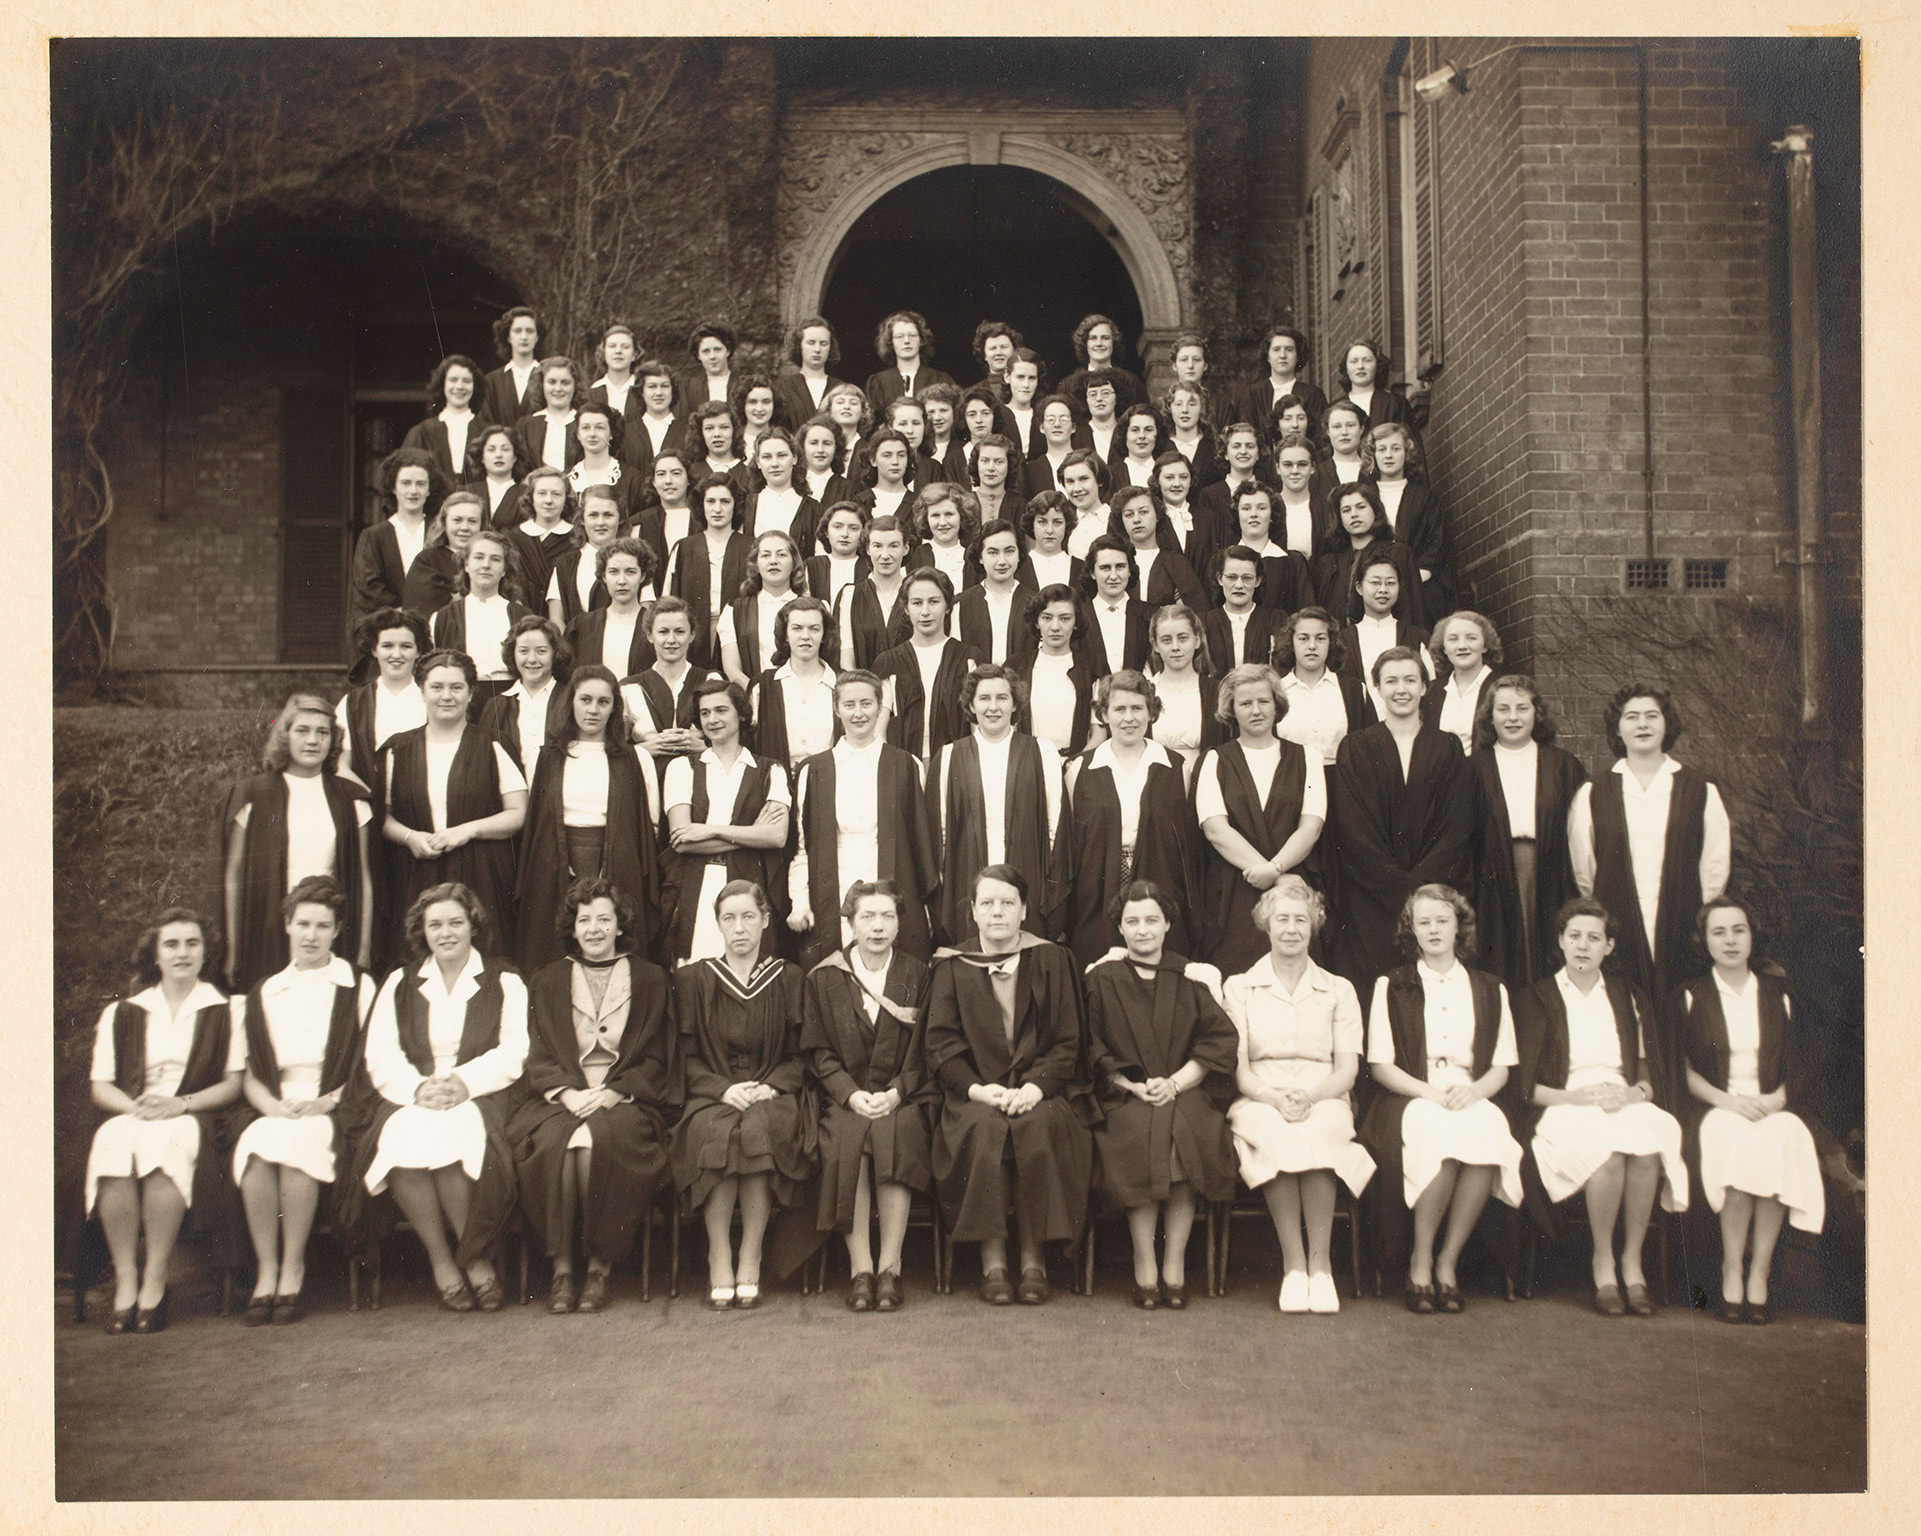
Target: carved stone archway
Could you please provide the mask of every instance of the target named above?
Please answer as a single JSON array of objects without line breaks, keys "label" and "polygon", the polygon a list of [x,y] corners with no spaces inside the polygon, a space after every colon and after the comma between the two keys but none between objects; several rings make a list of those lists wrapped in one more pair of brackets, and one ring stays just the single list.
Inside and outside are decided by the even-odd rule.
[{"label": "carved stone archway", "polygon": [[[858,106],[806,107],[792,106],[783,121],[777,222],[779,286],[786,325],[818,311],[841,246],[863,213],[888,192],[931,171],[957,165],[1008,165],[1036,171],[1055,180],[1116,250],[1136,288],[1143,318],[1142,355],[1152,372],[1164,367],[1168,345],[1191,315],[1192,224],[1189,143],[1185,121],[1178,111],[940,111]],[[1003,126],[981,127],[983,116]]]}]

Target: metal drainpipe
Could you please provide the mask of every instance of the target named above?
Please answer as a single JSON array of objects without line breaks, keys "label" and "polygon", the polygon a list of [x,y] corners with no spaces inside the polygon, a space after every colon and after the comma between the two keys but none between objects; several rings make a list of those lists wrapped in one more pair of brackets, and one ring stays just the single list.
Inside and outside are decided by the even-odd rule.
[{"label": "metal drainpipe", "polygon": [[1651,564],[1655,557],[1656,494],[1651,313],[1651,230],[1649,138],[1649,76],[1647,48],[1636,46],[1638,90],[1640,317],[1643,434],[1644,556]]},{"label": "metal drainpipe", "polygon": [[1788,305],[1795,475],[1796,546],[1785,562],[1797,566],[1801,698],[1800,735],[1804,741],[1828,741],[1833,737],[1828,702],[1828,557],[1821,480],[1823,418],[1817,276],[1817,232],[1811,131],[1804,125],[1790,125],[1772,150],[1785,157],[1788,253]]}]

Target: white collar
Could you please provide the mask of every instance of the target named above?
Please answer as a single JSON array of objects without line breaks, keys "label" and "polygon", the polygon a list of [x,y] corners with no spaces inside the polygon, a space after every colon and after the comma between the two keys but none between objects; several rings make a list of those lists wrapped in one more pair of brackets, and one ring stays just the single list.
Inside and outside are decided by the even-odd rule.
[{"label": "white collar", "polygon": [[1591,1004],[1597,997],[1606,1000],[1605,978],[1598,979],[1595,987],[1592,991],[1584,993],[1571,981],[1565,967],[1555,973],[1556,982],[1568,1007]]},{"label": "white collar", "polygon": [[262,996],[269,996],[290,991],[304,980],[320,973],[332,986],[344,988],[354,985],[353,968],[343,957],[333,954],[325,966],[309,971],[303,971],[290,964],[261,983]]},{"label": "white collar", "polygon": [[[484,968],[484,958],[478,949],[470,949],[468,960],[445,995],[452,1000],[469,995],[478,990],[478,979]],[[437,985],[441,975],[439,963],[431,953],[416,969],[416,977],[430,985]]]},{"label": "white collar", "polygon": [[857,756],[862,758],[877,757],[885,741],[878,733],[864,746],[856,746],[844,735],[835,744],[833,751],[849,756]]},{"label": "white collar", "polygon": [[538,691],[529,691],[524,684],[524,680],[516,682],[504,691],[505,695],[518,697],[532,701],[543,698],[552,693],[554,685],[553,677],[550,671],[546,685]]},{"label": "white collar", "polygon": [[858,970],[870,977],[885,978],[893,963],[894,953],[891,949],[882,965],[876,968],[869,965],[864,951],[859,944],[850,946],[850,954]]},{"label": "white collar", "polygon": [[1634,775],[1625,757],[1618,759],[1613,766],[1613,772],[1623,777],[1626,787],[1646,793],[1665,778],[1670,778],[1680,771],[1681,764],[1670,756],[1664,756],[1663,760],[1644,790],[1638,778]]},{"label": "white collar", "polygon": [[1271,950],[1259,958],[1244,974],[1248,985],[1269,988],[1287,997],[1299,997],[1303,990],[1322,992],[1331,990],[1331,979],[1328,973],[1310,958],[1302,975],[1300,984],[1291,993],[1286,990],[1273,967],[1273,957]]},{"label": "white collar", "polygon": [[1459,672],[1451,673],[1444,687],[1445,691],[1453,694],[1458,698],[1467,696],[1471,693],[1478,695],[1491,675],[1491,669],[1484,664],[1480,673],[1472,684],[1465,687],[1459,686]]},{"label": "white collar", "polygon": [[[755,763],[755,758],[749,750],[742,747],[736,762],[736,768],[743,766],[752,767]],[[713,749],[710,747],[702,751],[698,759],[701,763],[720,767],[719,760]],[[735,770],[725,770],[730,772]]]},{"label": "white collar", "polygon": [[[1142,769],[1151,764],[1172,767],[1164,745],[1150,738],[1144,741],[1142,754],[1139,760]],[[1089,767],[1108,766],[1111,770],[1120,768],[1113,753],[1113,744],[1111,738],[1102,742],[1094,751],[1089,760]]]},{"label": "white collar", "polygon": [[1364,612],[1357,624],[1377,629],[1382,628],[1395,628],[1399,622],[1392,613],[1381,616],[1372,615]]},{"label": "white collar", "polygon": [[1738,990],[1727,983],[1717,968],[1710,971],[1717,988],[1723,996],[1745,1003],[1755,993],[1755,973],[1750,969],[1746,984]]},{"label": "white collar", "polygon": [[1313,691],[1332,685],[1338,692],[1339,684],[1337,676],[1330,670],[1324,670],[1317,683],[1309,684],[1299,678],[1298,674],[1291,670],[1282,676],[1282,684],[1284,691]]},{"label": "white collar", "polygon": [[[195,984],[182,1005],[179,1016],[190,1016],[202,1009],[227,1003],[229,998],[210,982],[201,977]],[[129,998],[129,1002],[149,1013],[165,1018],[169,1016],[168,1005],[161,984],[156,983]]]},{"label": "white collar", "polygon": [[536,539],[550,535],[572,535],[573,525],[564,521],[556,523],[552,528],[542,528],[537,519],[530,517],[520,525],[518,530]]},{"label": "white collar", "polygon": [[979,751],[1007,752],[1011,747],[1011,743],[1017,733],[1011,730],[997,741],[988,739],[976,726],[971,733]]},{"label": "white collar", "polygon": [[385,674],[381,673],[377,678],[380,689],[388,695],[397,699],[410,692],[419,693],[418,683],[410,678],[397,687],[393,686],[387,679]]},{"label": "white collar", "polygon": [[1434,969],[1423,955],[1416,963],[1422,981],[1448,985],[1465,978],[1466,968],[1463,962],[1457,957],[1454,964],[1444,972]]},{"label": "white collar", "polygon": [[[776,680],[790,679],[802,682],[794,672],[790,661],[781,665],[775,672]],[[837,675],[831,665],[821,662],[825,675],[818,685],[832,689]]]},{"label": "white collar", "polygon": [[1104,597],[1097,598],[1098,606],[1110,613],[1123,613],[1130,598],[1125,593],[1120,599],[1111,601]]}]

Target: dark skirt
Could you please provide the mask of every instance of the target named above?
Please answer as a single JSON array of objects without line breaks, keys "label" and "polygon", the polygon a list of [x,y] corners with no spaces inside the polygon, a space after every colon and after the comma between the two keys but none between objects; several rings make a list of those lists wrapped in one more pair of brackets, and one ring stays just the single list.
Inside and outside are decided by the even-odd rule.
[{"label": "dark skirt", "polygon": [[515,887],[515,847],[512,839],[486,840],[476,839],[439,857],[425,860],[416,858],[402,846],[390,845],[390,863],[397,892],[390,919],[398,926],[415,899],[428,888],[444,882],[459,882],[473,891],[487,917],[487,934],[476,937],[475,948],[490,957],[509,956],[514,953]]},{"label": "dark skirt", "polygon": [[592,1138],[589,1180],[581,1208],[582,1242],[588,1257],[612,1265],[626,1255],[668,1170],[667,1133],[659,1113],[649,1107],[628,1101],[596,1110],[583,1121],[559,1104],[536,1098],[524,1104],[507,1125],[507,1138],[513,1149],[523,1208],[531,1225],[540,1233],[550,1257],[571,1252],[572,1234],[561,1223],[561,1184],[568,1142],[583,1123]]},{"label": "dark skirt", "polygon": [[671,1152],[675,1180],[690,1207],[698,1210],[724,1178],[767,1173],[774,1199],[782,1208],[799,1204],[803,1186],[815,1170],[807,1149],[801,1100],[797,1095],[784,1093],[773,1099],[756,1102],[743,1113],[718,1102],[690,1111],[674,1129]]},{"label": "dark skirt", "polygon": [[1539,937],[1536,933],[1537,869],[1538,842],[1530,838],[1514,838],[1510,845],[1517,892],[1517,913],[1521,928],[1521,953],[1526,974],[1506,979],[1510,987],[1522,988],[1542,978]]},{"label": "dark skirt", "polygon": [[890,1183],[925,1192],[932,1186],[932,1141],[924,1108],[917,1104],[905,1104],[889,1115],[873,1121],[844,1106],[826,1102],[822,1109],[819,1137],[819,1181],[818,1230],[851,1232],[862,1157],[871,1156],[875,1188]]},{"label": "dark skirt", "polygon": [[1104,1122],[1093,1130],[1099,1172],[1098,1187],[1122,1209],[1160,1203],[1168,1198],[1173,1153],[1178,1152],[1182,1173],[1200,1198],[1211,1201],[1232,1200],[1235,1191],[1236,1159],[1226,1117],[1201,1085],[1181,1092],[1171,1105],[1152,1106],[1128,1094],[1103,1098]]},{"label": "dark skirt", "polygon": [[1093,1138],[1064,1097],[1047,1098],[1027,1114],[1010,1117],[991,1106],[950,1096],[943,1106],[933,1140],[932,1168],[946,1230],[953,1241],[966,1242],[1007,1238],[1006,1214],[1011,1195],[1023,1232],[1036,1241],[1075,1241],[1084,1224],[1093,1157]]},{"label": "dark skirt", "polygon": [[590,827],[564,827],[564,833],[571,875],[576,880],[602,874],[606,839],[605,825]]}]

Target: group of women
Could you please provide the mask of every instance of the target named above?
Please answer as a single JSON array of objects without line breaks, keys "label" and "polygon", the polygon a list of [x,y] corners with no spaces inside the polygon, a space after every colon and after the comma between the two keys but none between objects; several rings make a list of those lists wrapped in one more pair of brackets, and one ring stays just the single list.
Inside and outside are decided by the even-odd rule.
[{"label": "group of women", "polygon": [[711,1306],[758,1306],[766,1239],[780,1212],[785,1257],[843,1233],[855,1311],[895,1311],[911,1197],[928,1194],[949,1239],[980,1244],[985,1301],[1045,1301],[1045,1248],[1080,1236],[1092,1194],[1128,1215],[1140,1306],[1186,1306],[1185,1254],[1198,1203],[1261,1191],[1283,1246],[1282,1311],[1337,1311],[1329,1248],[1339,1185],[1363,1201],[1375,1253],[1416,1312],[1460,1312],[1459,1258],[1490,1197],[1556,1228],[1556,1206],[1584,1195],[1599,1311],[1652,1311],[1642,1249],[1654,1204],[1685,1209],[1692,1185],[1722,1217],[1724,1316],[1767,1321],[1769,1265],[1783,1222],[1819,1231],[1823,1192],[1791,1004],[1779,973],[1753,964],[1749,909],[1729,896],[1730,823],[1713,782],[1669,755],[1682,725],[1665,689],[1631,683],[1608,706],[1614,769],[1589,780],[1483,615],[1455,605],[1446,516],[1421,479],[1418,427],[1371,342],[1347,348],[1333,403],[1299,377],[1299,333],[1270,334],[1265,378],[1217,389],[1198,339],[1182,338],[1162,400],[1114,363],[1117,327],[1094,315],[1075,332],[1083,369],[1042,397],[1038,359],[998,322],[976,333],[985,379],[964,391],[932,365],[933,335],[911,311],[882,323],[883,370],[860,388],[831,377],[839,343],[824,319],[797,328],[782,378],[736,374],[727,326],[694,333],[695,378],[640,358],[631,328],[609,327],[590,389],[567,358],[540,359],[537,316],[503,316],[500,370],[449,357],[435,372],[428,417],[385,467],[392,510],[356,551],[359,666],[340,701],[297,693],[275,719],[262,772],[236,785],[224,811],[226,957],[208,918],[169,910],[142,940],[140,991],[102,1015],[92,1078],[103,1111],[86,1184],[115,1262],[114,1331],[164,1327],[166,1262],[187,1206],[236,1184],[259,1262],[248,1322],[294,1321],[322,1185],[350,1247],[407,1218],[451,1310],[498,1307],[497,1243],[519,1221],[552,1258],[554,1311],[604,1308],[611,1273],[668,1183],[707,1226]]}]

